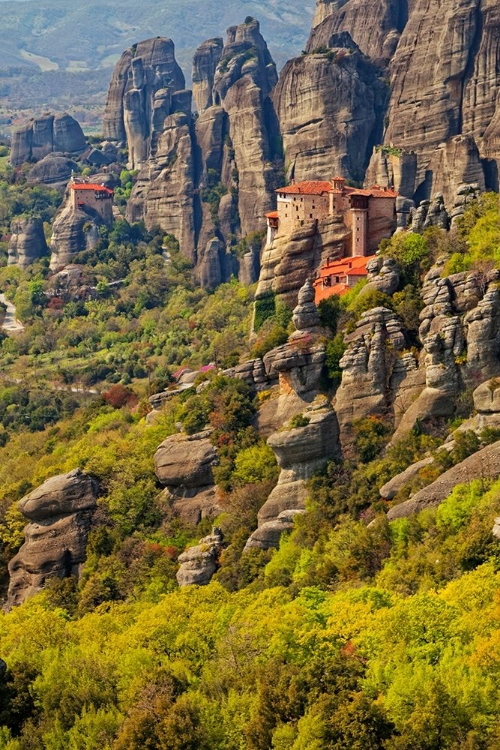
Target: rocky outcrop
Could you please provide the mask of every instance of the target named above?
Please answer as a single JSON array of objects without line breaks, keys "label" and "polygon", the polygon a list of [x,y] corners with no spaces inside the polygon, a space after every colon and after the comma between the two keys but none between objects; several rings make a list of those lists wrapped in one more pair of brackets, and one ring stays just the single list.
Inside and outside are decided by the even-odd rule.
[{"label": "rocky outcrop", "polygon": [[42,220],[39,218],[26,217],[15,220],[11,223],[11,238],[9,242],[8,253],[8,265],[16,265],[24,269],[40,258],[48,255],[48,247],[46,242]]},{"label": "rocky outcrop", "polygon": [[55,187],[65,187],[71,177],[72,173],[78,171],[78,164],[70,158],[54,154],[49,154],[30,169],[26,180],[31,184],[43,183]]},{"label": "rocky outcrop", "polygon": [[212,468],[218,463],[217,453],[210,440],[210,432],[206,431],[192,435],[173,435],[166,439],[158,448],[154,457],[156,475],[162,485],[166,487],[165,498],[175,513],[191,524],[197,524],[203,518],[216,516],[221,510],[218,504]]},{"label": "rocky outcrop", "polygon": [[127,219],[132,222],[144,220],[148,228],[158,226],[178,239],[181,251],[192,263],[196,261],[195,248],[196,244],[195,229],[194,202],[195,180],[193,146],[191,134],[191,115],[183,112],[170,114],[163,120],[162,131],[159,135],[154,154],[140,171],[127,206]]},{"label": "rocky outcrop", "polygon": [[200,540],[198,545],[189,548],[178,557],[180,567],[176,575],[177,581],[180,587],[191,585],[207,585],[216,571],[218,566],[218,559],[222,549],[223,539],[223,535],[220,529],[214,527],[212,534]]},{"label": "rocky outcrop", "polygon": [[79,575],[81,567],[86,558],[86,547],[92,512],[95,508],[98,490],[98,485],[92,478],[78,469],[66,474],[51,478],[20,501],[19,506],[22,513],[30,520],[24,532],[25,541],[18,553],[9,563],[10,582],[7,603],[8,608],[19,605],[42,589],[47,578],[55,576],[61,578],[73,575]]},{"label": "rocky outcrop", "polygon": [[365,186],[378,185],[394,189],[402,196],[410,199],[414,197],[417,166],[417,157],[415,153],[394,148],[377,146],[373,151],[365,177]]},{"label": "rocky outcrop", "polygon": [[244,552],[253,549],[267,549],[278,548],[280,543],[281,538],[284,533],[292,531],[294,527],[294,517],[302,514],[306,511],[298,509],[289,509],[281,512],[276,519],[264,523],[252,533],[245,545]]},{"label": "rocky outcrop", "polygon": [[475,184],[479,192],[485,192],[485,175],[478,148],[474,139],[471,135],[458,135],[439,145],[432,155],[427,170],[425,188],[426,195],[442,194],[445,206],[449,209],[453,206],[457,190],[461,184]]},{"label": "rocky outcrop", "polygon": [[194,123],[191,112],[191,92],[174,90],[181,83],[174,74],[168,86],[161,70],[176,65],[171,44],[164,40],[155,54],[159,60],[164,53],[165,59],[160,65],[159,84],[150,82],[148,55],[142,51],[155,40],[138,45],[135,59],[126,52],[116,69],[110,89],[104,129],[106,138],[127,140],[132,166],[141,166],[127,209],[127,218],[131,221],[144,220],[148,227],[159,226],[179,240],[181,252],[195,265],[199,283],[210,289],[238,274],[238,263],[229,251],[236,238],[265,228],[265,213],[273,208],[276,168],[273,162],[273,138],[278,132],[273,122],[268,96],[277,79],[276,70],[256,20],[228,29],[225,45],[220,39],[211,39],[196,50],[193,68],[194,92],[199,115]]},{"label": "rocky outcrop", "polygon": [[[332,407],[324,397],[319,397],[303,412],[303,425],[294,427],[293,422],[269,437],[267,442],[275,453],[281,472],[276,486],[258,513],[259,528],[266,524],[277,520],[283,511],[294,510],[304,510],[307,496],[307,480],[311,478],[315,472],[323,468],[327,462],[336,456],[339,452],[337,419]],[[278,530],[278,525],[274,525],[274,532]],[[286,524],[281,524],[284,531]]]},{"label": "rocky outcrop", "polygon": [[299,292],[297,305],[294,310],[292,318],[296,331],[290,335],[287,343],[272,350],[265,355],[263,359],[265,371],[272,377],[277,374],[279,379],[280,393],[284,395],[289,394],[296,394],[306,401],[310,401],[316,395],[325,359],[325,347],[324,340],[327,334],[320,326],[319,315],[314,300],[314,289],[310,280],[307,280]]},{"label": "rocky outcrop", "polygon": [[400,280],[400,276],[396,261],[389,257],[377,256],[368,262],[366,267],[367,273],[367,284],[360,290],[360,295],[365,295],[373,290],[383,293],[390,296],[397,291]]},{"label": "rocky outcrop", "polygon": [[455,413],[457,396],[465,387],[475,387],[480,379],[497,377],[500,373],[500,299],[496,281],[498,274],[495,270],[489,274],[473,273],[459,273],[442,278],[442,263],[437,263],[426,276],[421,294],[425,304],[420,316],[419,338],[423,344],[419,372],[424,379],[425,385],[420,394],[403,413],[392,439],[393,443],[406,436],[416,423],[438,417],[450,417]]},{"label": "rocky outcrop", "polygon": [[457,484],[467,484],[476,479],[497,479],[500,473],[500,440],[478,451],[444,473],[428,486],[418,492],[408,500],[391,508],[387,515],[389,520],[408,517],[428,508],[436,507],[448,497]]},{"label": "rocky outcrop", "polygon": [[332,216],[303,226],[289,234],[277,235],[272,242],[264,247],[261,260],[261,268],[256,295],[257,300],[272,294],[292,308],[296,303],[300,288],[309,277],[314,275],[321,265],[328,259],[342,258],[345,254],[345,249],[350,239],[350,231],[339,216]]},{"label": "rocky outcrop", "polygon": [[411,480],[418,476],[420,470],[428,466],[434,462],[434,457],[428,456],[413,464],[384,484],[380,489],[380,494],[382,498],[388,501],[393,500],[400,491],[406,487]]},{"label": "rocky outcrop", "polygon": [[401,31],[407,19],[407,10],[405,4],[397,0],[338,0],[318,0],[312,31],[307,46],[308,52],[324,47],[329,47],[332,35],[345,31],[349,32],[352,37],[363,53],[371,58],[378,64],[387,63],[392,57],[398,43]]},{"label": "rocky outcrop", "polygon": [[396,399],[400,390],[408,389],[412,390],[417,387],[413,379],[418,369],[418,365],[413,354],[403,352],[407,345],[402,323],[395,313],[383,307],[377,307],[362,314],[354,332],[345,337],[348,347],[340,362],[342,370],[342,380],[335,399],[335,408],[339,422],[343,450],[347,452],[351,449],[353,437],[352,426],[355,421],[373,415],[384,416],[389,419],[395,419]]},{"label": "rocky outcrop", "polygon": [[[277,81],[276,68],[260,31],[259,22],[252,20],[239,25],[229,28],[220,59],[213,75],[213,87],[211,96],[205,96],[206,100],[222,108],[227,119],[227,131],[231,146],[231,154],[226,155],[226,161],[233,161],[237,176],[237,206],[242,236],[264,228],[264,214],[274,207],[275,168],[272,163],[273,153],[272,141],[279,133],[271,115],[268,97]],[[222,169],[221,182],[229,189],[233,187]],[[195,63],[206,48],[203,44],[195,58]],[[200,81],[199,85],[207,85]]]},{"label": "rocky outcrop", "polygon": [[60,212],[55,217],[52,228],[50,270],[57,271],[73,262],[74,256],[81,251],[94,249],[99,239],[99,227],[104,223],[99,214],[88,207],[76,210],[68,202]]},{"label": "rocky outcrop", "polygon": [[193,84],[193,95],[197,110],[200,113],[214,104],[213,95],[213,90],[216,71],[223,54],[223,42],[222,38],[215,38],[206,41],[197,48],[193,60],[192,80]]},{"label": "rocky outcrop", "polygon": [[336,173],[355,180],[363,180],[372,144],[377,141],[384,96],[384,90],[376,68],[360,51],[347,32],[335,35],[329,40],[328,51],[319,53],[315,52],[291,60],[284,68],[272,97],[280,124],[286,158],[288,175],[298,181],[313,179],[330,179]]},{"label": "rocky outcrop", "polygon": [[10,159],[13,166],[17,166],[28,161],[37,161],[54,152],[73,154],[83,152],[87,146],[84,134],[78,122],[67,113],[59,115],[45,115],[32,121],[28,126],[14,132],[12,140],[12,147]]},{"label": "rocky outcrop", "polygon": [[141,42],[123,53],[115,68],[110,85],[103,122],[103,137],[110,141],[125,142],[128,148],[130,168],[137,169],[146,163],[151,153],[155,153],[156,141],[163,131],[164,119],[181,108],[186,114],[189,110],[189,102],[183,103],[183,97],[179,94],[185,90],[185,78],[175,59],[174,44],[170,39],[158,37]]}]

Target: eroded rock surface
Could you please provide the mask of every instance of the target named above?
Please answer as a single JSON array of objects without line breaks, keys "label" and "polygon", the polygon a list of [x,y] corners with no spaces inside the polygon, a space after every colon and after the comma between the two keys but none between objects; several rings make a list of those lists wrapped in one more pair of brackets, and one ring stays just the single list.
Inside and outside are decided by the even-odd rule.
[{"label": "eroded rock surface", "polygon": [[38,161],[54,152],[74,154],[83,152],[87,146],[84,134],[78,122],[67,113],[57,115],[45,115],[34,120],[27,126],[14,132],[12,139],[12,147],[10,159],[12,165],[17,166],[28,161]]},{"label": "eroded rock surface", "polygon": [[178,557],[180,567],[176,575],[177,581],[180,587],[191,585],[207,585],[210,581],[217,569],[218,559],[222,548],[223,540],[223,535],[220,529],[214,528],[210,535],[200,540],[198,545],[189,548]]},{"label": "eroded rock surface", "polygon": [[466,484],[475,479],[497,479],[500,473],[500,440],[475,453],[447,471],[428,486],[418,492],[408,500],[391,508],[387,515],[389,520],[411,516],[425,509],[437,506],[447,498],[457,484]]},{"label": "eroded rock surface", "polygon": [[27,217],[14,220],[11,224],[11,238],[9,242],[8,253],[8,265],[16,265],[24,269],[40,258],[48,255],[48,248],[45,237],[42,220],[39,218],[33,218]]},{"label": "eroded rock surface", "polygon": [[19,506],[22,513],[28,517],[29,522],[25,530],[25,541],[17,554],[9,563],[10,582],[7,601],[7,607],[17,606],[41,590],[47,578],[55,576],[61,578],[71,575],[79,575],[81,566],[86,558],[86,547],[92,512],[96,506],[98,487],[97,482],[78,468],[66,474],[51,478],[20,501]]},{"label": "eroded rock surface", "polygon": [[379,111],[383,105],[384,90],[376,68],[361,52],[348,33],[344,32],[330,37],[328,41],[329,51],[304,55],[288,62],[282,72],[272,97],[280,124],[289,175],[298,181],[313,179],[329,180],[336,173],[355,180],[363,180],[368,159],[368,145],[377,140],[377,132],[380,127]]},{"label": "eroded rock surface", "polygon": [[267,441],[275,453],[281,470],[277,484],[258,513],[259,527],[277,519],[284,510],[304,510],[307,496],[306,481],[312,477],[314,473],[325,466],[327,462],[336,456],[339,450],[338,439],[338,428],[336,416],[331,406],[325,398],[319,396],[303,413],[304,426],[293,427],[289,424],[269,437]]},{"label": "eroded rock surface", "polygon": [[168,437],[158,448],[154,456],[155,472],[159,480],[166,488],[165,497],[176,513],[189,523],[196,524],[203,518],[216,516],[221,510],[218,504],[212,468],[218,463],[217,453],[210,440],[210,431],[205,431],[191,436],[178,434]]}]

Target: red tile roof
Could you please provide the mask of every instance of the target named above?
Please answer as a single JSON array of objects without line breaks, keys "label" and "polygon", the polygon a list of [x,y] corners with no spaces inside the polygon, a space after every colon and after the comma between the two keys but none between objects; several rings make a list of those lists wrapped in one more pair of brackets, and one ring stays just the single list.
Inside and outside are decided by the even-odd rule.
[{"label": "red tile roof", "polygon": [[366,264],[375,256],[354,256],[340,259],[323,265],[320,270],[320,277],[335,275],[341,273],[359,274],[366,275]]},{"label": "red tile roof", "polygon": [[91,190],[95,192],[98,191],[102,191],[106,192],[111,195],[114,194],[112,190],[102,185],[95,184],[91,183],[72,183],[70,186],[72,190]]},{"label": "red tile roof", "polygon": [[331,181],[304,181],[280,188],[275,192],[279,193],[290,194],[320,195],[331,192],[337,194],[354,195],[381,198],[396,198],[399,193],[389,188],[383,188],[377,185],[372,186],[371,188],[365,189],[356,188],[345,185],[342,190],[338,189],[333,189]]},{"label": "red tile roof", "polygon": [[276,192],[280,193],[291,194],[320,195],[331,191],[332,187],[332,183],[329,181],[305,181],[290,185],[290,186],[279,188]]},{"label": "red tile roof", "polygon": [[279,218],[279,216],[278,211],[273,211],[265,214],[265,217],[270,219],[277,218],[275,219]]}]

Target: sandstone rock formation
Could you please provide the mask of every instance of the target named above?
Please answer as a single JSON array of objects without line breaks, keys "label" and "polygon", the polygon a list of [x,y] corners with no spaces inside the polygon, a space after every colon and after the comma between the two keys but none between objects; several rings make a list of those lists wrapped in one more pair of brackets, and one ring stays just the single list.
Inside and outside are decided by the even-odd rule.
[{"label": "sandstone rock formation", "polygon": [[415,375],[418,370],[418,365],[413,354],[403,352],[407,345],[402,323],[395,313],[383,307],[377,307],[362,314],[354,332],[346,337],[348,347],[340,363],[343,372],[341,384],[336,394],[335,407],[340,426],[343,451],[349,452],[353,438],[352,429],[353,422],[374,415],[385,416],[394,419],[397,406],[396,399],[400,392],[408,391],[407,397],[411,400],[411,394],[418,385],[415,381]]},{"label": "sandstone rock formation", "polygon": [[216,516],[222,509],[218,506],[212,468],[218,463],[217,453],[209,438],[210,432],[206,431],[188,436],[179,434],[168,437],[158,448],[154,457],[156,475],[161,483],[166,487],[165,497],[175,512],[189,523],[196,524],[203,518]]},{"label": "sandstone rock formation", "polygon": [[77,468],[67,474],[51,478],[20,501],[19,506],[22,513],[28,517],[29,523],[25,530],[25,541],[18,553],[9,563],[10,582],[7,603],[9,608],[23,603],[26,599],[35,594],[42,588],[47,578],[56,576],[62,578],[71,575],[79,575],[81,566],[86,558],[86,547],[92,512],[95,508],[98,490],[98,485],[92,478]]},{"label": "sandstone rock formation", "polygon": [[[141,168],[128,205],[127,218],[131,221],[144,220],[148,227],[159,226],[179,240],[181,252],[195,265],[199,284],[211,289],[238,272],[238,263],[229,250],[236,238],[265,228],[264,214],[274,207],[275,166],[272,162],[271,134],[276,133],[267,96],[277,80],[276,69],[255,20],[228,29],[225,45],[220,38],[208,40],[196,52],[193,65],[193,85],[199,116],[194,123],[191,112],[191,93],[184,90],[170,40],[149,40],[138,45],[134,56],[130,50],[123,55],[116,68],[110,88],[104,126],[105,137],[118,142],[127,140],[131,166]],[[244,275],[255,280],[257,259],[253,256],[245,261]]]},{"label": "sandstone rock formation", "polygon": [[54,152],[74,154],[83,152],[87,146],[84,134],[78,122],[67,113],[59,115],[45,115],[36,119],[26,127],[14,132],[12,140],[12,149],[10,158],[12,166],[17,166],[27,161],[37,161]]},{"label": "sandstone rock formation", "polygon": [[24,269],[40,258],[48,255],[48,248],[45,237],[42,219],[33,217],[15,219],[11,224],[11,238],[9,242],[8,253],[8,265],[16,265]]},{"label": "sandstone rock formation", "polygon": [[98,213],[89,208],[74,210],[69,201],[55,217],[52,228],[50,269],[57,272],[73,261],[75,255],[79,252],[92,249],[96,246],[99,238],[98,229],[104,223]]},{"label": "sandstone rock formation", "polygon": [[133,223],[143,219],[148,227],[158,226],[178,239],[182,253],[192,262],[196,261],[195,250],[196,241],[195,232],[194,199],[195,179],[191,130],[191,115],[184,112],[176,112],[164,118],[154,152],[147,163],[141,170],[127,206],[127,219]]},{"label": "sandstone rock formation", "polygon": [[376,68],[360,51],[347,32],[331,36],[327,52],[307,54],[292,60],[284,67],[272,97],[280,124],[289,177],[299,181],[311,179],[330,179],[336,173],[355,180],[363,180],[372,145],[381,137],[379,112],[383,109],[384,90]]},{"label": "sandstone rock formation", "polygon": [[[405,172],[401,194],[409,198],[428,199],[437,192],[443,193],[446,207],[460,182],[477,182],[491,188],[498,186],[500,116],[498,112],[500,47],[498,41],[500,14],[496,0],[449,0],[444,4],[438,0],[414,0],[410,3],[388,0],[373,2],[362,0],[318,0],[317,12],[307,48],[308,53],[331,48],[333,35],[347,32],[365,55],[378,67],[387,69],[390,80],[390,90],[385,117],[383,142],[386,151],[379,149],[373,155],[368,178],[371,183],[397,182]],[[397,153],[412,152],[413,166],[398,160]]]},{"label": "sandstone rock formation", "polygon": [[200,540],[198,545],[190,548],[180,555],[178,559],[180,567],[176,575],[177,581],[180,587],[191,585],[205,585],[209,583],[213,575],[217,569],[217,563],[220,552],[222,548],[223,539],[223,535],[220,529],[214,527],[212,534]]},{"label": "sandstone rock formation", "polygon": [[363,53],[371,58],[378,64],[388,62],[391,58],[399,41],[400,33],[407,20],[407,7],[398,0],[384,0],[368,3],[363,0],[318,0],[312,31],[307,46],[307,51],[329,46],[332,35],[347,30]]},{"label": "sandstone rock formation", "polygon": [[292,308],[296,303],[299,290],[306,280],[313,275],[328,258],[334,259],[344,257],[345,248],[350,236],[349,231],[339,216],[331,216],[316,222],[308,223],[289,234],[277,235],[270,244],[265,245],[262,255],[259,282],[256,294],[256,300],[272,294]]},{"label": "sandstone rock formation", "polygon": [[325,397],[319,397],[303,412],[304,426],[294,427],[289,424],[269,437],[268,443],[275,452],[281,470],[278,483],[258,513],[259,527],[277,519],[284,510],[304,510],[307,493],[306,481],[338,454],[338,429],[336,415]]},{"label": "sandstone rock formation", "polygon": [[367,275],[367,283],[361,290],[359,294],[363,296],[372,290],[375,290],[390,296],[397,291],[400,280],[400,276],[396,261],[390,257],[376,256],[366,265]]},{"label": "sandstone rock formation", "polygon": [[276,519],[264,523],[251,534],[245,545],[244,552],[254,548],[261,549],[267,549],[278,548],[282,536],[285,532],[292,531],[294,526],[294,516],[303,514],[306,511],[298,509],[283,510]]},{"label": "sandstone rock formation", "polygon": [[192,81],[193,83],[193,95],[198,112],[200,113],[214,104],[213,93],[213,89],[216,71],[223,54],[223,42],[222,38],[215,38],[206,41],[197,48],[193,61]]},{"label": "sandstone rock formation", "polygon": [[65,187],[69,180],[73,172],[78,172],[78,164],[70,158],[55,154],[49,154],[31,168],[27,177],[27,181],[31,184],[41,183],[57,187]]},{"label": "sandstone rock formation", "polygon": [[393,188],[402,196],[410,199],[414,197],[417,166],[417,157],[415,153],[389,147],[376,146],[373,151],[365,177],[365,186],[378,185]]},{"label": "sandstone rock formation", "polygon": [[447,498],[457,484],[466,484],[475,479],[497,479],[500,473],[500,441],[492,444],[475,453],[447,471],[428,486],[418,492],[408,500],[391,508],[387,515],[389,520],[411,516],[425,509],[435,507]]},{"label": "sandstone rock formation", "polygon": [[500,299],[496,280],[499,272],[494,271],[486,275],[476,272],[455,274],[449,277],[442,277],[443,263],[437,263],[426,276],[421,294],[425,304],[420,316],[419,337],[423,345],[416,381],[424,383],[417,398],[405,409],[401,409],[397,428],[392,439],[393,443],[406,436],[417,421],[424,422],[430,418],[449,417],[456,412],[456,397],[464,388],[477,386],[478,379],[493,378],[500,374],[500,338],[499,333]]},{"label": "sandstone rock formation", "polygon": [[179,92],[185,90],[185,78],[175,59],[174,44],[170,39],[158,37],[141,42],[123,53],[115,68],[109,90],[103,122],[103,135],[108,141],[126,142],[128,148],[130,168],[137,169],[147,162],[149,155],[155,152],[157,138],[161,135],[165,118],[175,112],[180,102]]}]

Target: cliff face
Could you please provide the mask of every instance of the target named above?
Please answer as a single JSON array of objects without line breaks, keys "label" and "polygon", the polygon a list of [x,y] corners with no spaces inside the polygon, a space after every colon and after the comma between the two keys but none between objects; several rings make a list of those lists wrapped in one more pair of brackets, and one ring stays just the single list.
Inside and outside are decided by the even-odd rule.
[{"label": "cliff face", "polygon": [[[500,88],[500,10],[495,0],[447,0],[414,0],[410,3],[397,0],[370,2],[363,0],[319,0],[317,13],[307,49],[310,54],[319,49],[332,48],[332,39],[338,32],[348,32],[364,54],[382,70],[386,69],[390,82],[390,94],[387,105],[383,142],[389,146],[415,153],[417,164],[413,191],[418,199],[427,198],[442,190],[439,182],[450,182],[449,192],[453,193],[461,182],[478,182],[494,188],[498,186],[498,157],[500,121],[496,112]],[[458,136],[473,139],[473,144],[452,164],[443,164],[443,148],[454,150],[453,140]],[[372,161],[371,173],[379,169]],[[481,159],[488,159],[491,163],[481,164]],[[475,179],[463,174],[476,173]],[[475,147],[478,155],[470,159]]]},{"label": "cliff face", "polygon": [[35,120],[27,126],[14,132],[12,139],[12,147],[10,159],[12,165],[17,166],[28,161],[38,161],[50,154],[55,152],[75,154],[83,152],[87,146],[84,134],[78,122],[67,113],[59,115],[46,115]]},{"label": "cliff face", "polygon": [[287,166],[288,175],[298,181],[310,179],[329,179],[336,173],[357,180],[363,179],[372,145],[380,139],[381,116],[385,94],[385,88],[374,65],[363,55],[348,33],[329,36],[328,51],[304,55],[287,63],[272,96],[280,123]]},{"label": "cliff face", "polygon": [[114,71],[109,90],[103,124],[103,138],[113,141],[126,142],[129,150],[129,166],[134,169],[140,168],[147,160],[150,154],[155,148],[155,140],[162,131],[165,118],[174,111],[173,107],[179,103],[176,93],[185,89],[185,78],[175,59],[173,42],[166,38],[155,38],[140,43],[123,53]]},{"label": "cliff face", "polygon": [[43,256],[47,255],[48,249],[44,233],[42,220],[39,218],[19,218],[11,223],[11,238],[9,242],[8,253],[8,265],[16,265],[24,269]]},{"label": "cliff face", "polygon": [[129,166],[141,168],[128,207],[127,218],[132,221],[145,220],[147,227],[158,226],[177,237],[182,251],[197,267],[198,279],[203,286],[214,287],[239,270],[229,251],[234,240],[265,227],[264,213],[273,208],[276,168],[271,147],[272,135],[277,133],[268,96],[277,81],[276,70],[256,20],[229,28],[225,44],[221,39],[210,39],[196,50],[193,66],[193,89],[199,116],[195,121],[191,112],[191,92],[183,91],[184,81],[176,63],[172,43],[168,40],[149,40],[124,53],[114,73],[109,92],[104,125],[105,138],[116,141],[126,140],[129,151]]},{"label": "cliff face", "polygon": [[318,0],[317,11],[306,51],[311,52],[321,47],[329,47],[332,35],[347,30],[363,52],[377,63],[390,60],[398,43],[401,31],[407,20],[407,4],[396,0],[348,0],[333,2],[329,0]]}]

